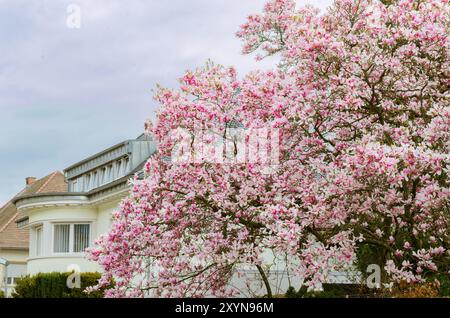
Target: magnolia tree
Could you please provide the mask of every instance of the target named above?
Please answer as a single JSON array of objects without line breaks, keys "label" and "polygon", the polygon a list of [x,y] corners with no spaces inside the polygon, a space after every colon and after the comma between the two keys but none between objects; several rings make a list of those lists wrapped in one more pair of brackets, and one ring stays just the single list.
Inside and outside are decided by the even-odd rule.
[{"label": "magnolia tree", "polygon": [[257,59],[278,54],[280,62],[269,71],[256,71],[239,78],[235,70],[211,63],[182,77],[179,90],[159,88],[155,98],[161,105],[154,125],[147,123],[147,129],[157,143],[159,151],[145,164],[145,178],[132,180],[132,191],[115,213],[111,231],[100,239],[89,255],[105,269],[99,287],[114,279],[116,284],[107,296],[123,297],[152,296],[168,297],[233,296],[237,291],[229,282],[241,266],[257,269],[269,297],[273,294],[269,280],[267,253],[283,259],[285,268],[302,279],[311,290],[321,285],[333,270],[353,270],[362,264],[374,263],[384,269],[383,283],[419,283],[449,274],[449,241],[450,65],[449,58],[450,6],[448,0],[403,0],[399,1],[337,0],[324,13],[312,7],[296,8],[294,0],[270,0],[261,14],[250,15],[237,34],[244,42],[244,53],[257,53]]}]

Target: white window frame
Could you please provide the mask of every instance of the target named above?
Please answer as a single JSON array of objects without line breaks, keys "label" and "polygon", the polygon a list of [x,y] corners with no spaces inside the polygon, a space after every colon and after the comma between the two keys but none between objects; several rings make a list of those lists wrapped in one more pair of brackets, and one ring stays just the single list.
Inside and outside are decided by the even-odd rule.
[{"label": "white window frame", "polygon": [[[92,222],[54,222],[56,223],[52,223],[52,244],[51,249],[52,255],[84,255],[84,252],[74,252],[74,231],[75,225],[89,225],[89,237],[88,246],[89,248],[92,244],[92,233],[93,229]],[[69,252],[56,252],[54,251],[55,247],[55,226],[57,226],[58,225],[70,225],[69,232]]]},{"label": "white window frame", "polygon": [[125,158],[124,159],[124,167],[123,174],[126,174],[129,169],[130,163],[130,159],[131,158],[127,157]]},{"label": "white window frame", "polygon": [[[35,227],[34,226],[35,234],[35,241],[34,252],[35,256],[39,257],[43,255],[43,250],[44,244],[43,246],[44,234],[44,228],[42,224]],[[40,240],[38,239],[39,235],[39,231],[40,233]]]}]

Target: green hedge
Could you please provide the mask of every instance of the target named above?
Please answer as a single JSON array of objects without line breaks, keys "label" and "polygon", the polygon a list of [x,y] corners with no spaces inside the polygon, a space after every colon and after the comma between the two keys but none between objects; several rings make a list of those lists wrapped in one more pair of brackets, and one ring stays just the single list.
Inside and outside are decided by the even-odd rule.
[{"label": "green hedge", "polygon": [[81,288],[77,289],[78,288],[70,289],[67,285],[67,278],[73,273],[42,273],[32,276],[25,276],[17,280],[15,290],[13,294],[13,298],[103,298],[104,290],[98,291],[88,294],[83,291],[88,287],[96,285],[101,276],[101,273],[81,273]]}]

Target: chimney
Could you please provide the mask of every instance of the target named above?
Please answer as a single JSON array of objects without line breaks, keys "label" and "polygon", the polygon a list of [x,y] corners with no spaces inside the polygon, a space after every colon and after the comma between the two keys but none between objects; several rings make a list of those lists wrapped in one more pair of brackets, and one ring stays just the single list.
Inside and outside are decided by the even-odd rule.
[{"label": "chimney", "polygon": [[36,178],[34,177],[27,177],[26,180],[26,185],[29,186],[33,184],[36,180]]}]

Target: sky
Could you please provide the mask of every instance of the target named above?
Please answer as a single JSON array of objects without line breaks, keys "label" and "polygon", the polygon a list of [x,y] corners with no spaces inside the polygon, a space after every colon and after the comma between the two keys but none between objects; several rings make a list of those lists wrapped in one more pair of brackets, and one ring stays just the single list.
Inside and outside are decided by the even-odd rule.
[{"label": "sky", "polygon": [[[256,62],[252,57],[241,55],[241,42],[234,35],[249,14],[260,12],[265,0],[96,0],[0,0],[0,206],[25,187],[25,177],[34,176],[40,178],[66,167],[119,142],[136,137],[142,133],[145,118],[153,118],[158,105],[152,98],[152,91],[158,84],[176,89],[180,77],[188,70],[202,66],[209,59],[226,66],[234,65],[241,74],[253,69],[271,67],[271,61]],[[298,5],[312,4],[324,9],[332,0],[298,0]]]}]

